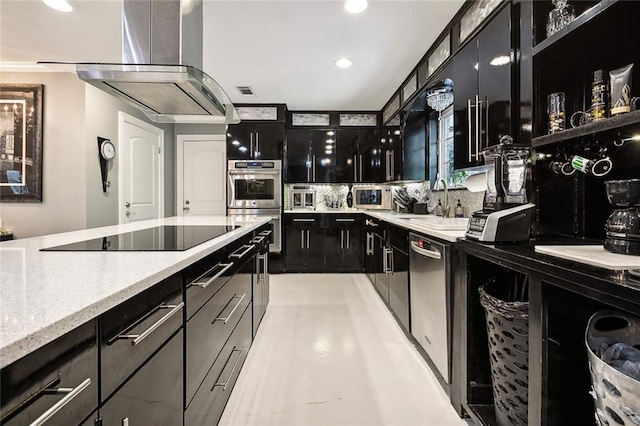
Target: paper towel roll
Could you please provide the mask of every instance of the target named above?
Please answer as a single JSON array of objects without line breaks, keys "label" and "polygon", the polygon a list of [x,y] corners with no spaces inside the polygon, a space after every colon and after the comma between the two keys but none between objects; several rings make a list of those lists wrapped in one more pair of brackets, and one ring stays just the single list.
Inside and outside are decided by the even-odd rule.
[{"label": "paper towel roll", "polygon": [[487,175],[485,171],[481,173],[477,174],[467,177],[466,182],[465,180],[464,186],[471,192],[484,192],[487,188]]}]

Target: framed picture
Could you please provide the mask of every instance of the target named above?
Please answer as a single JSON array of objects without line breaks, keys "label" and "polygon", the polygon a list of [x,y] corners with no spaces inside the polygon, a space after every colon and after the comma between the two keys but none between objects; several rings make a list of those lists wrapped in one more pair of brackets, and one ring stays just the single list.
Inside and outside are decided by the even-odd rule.
[{"label": "framed picture", "polygon": [[43,85],[25,84],[0,84],[0,202],[42,202],[42,154],[43,150],[42,131]]}]

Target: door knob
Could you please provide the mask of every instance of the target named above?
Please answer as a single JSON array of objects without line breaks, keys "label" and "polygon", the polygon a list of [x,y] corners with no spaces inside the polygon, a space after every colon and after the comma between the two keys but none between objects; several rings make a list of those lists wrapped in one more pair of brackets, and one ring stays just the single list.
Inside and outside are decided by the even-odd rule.
[{"label": "door knob", "polygon": [[186,206],[184,207],[183,208],[184,211],[189,211],[190,209],[190,208]]},{"label": "door knob", "polygon": [[125,202],[125,207],[128,208],[132,205],[128,202]]},{"label": "door knob", "polygon": [[131,215],[130,211],[126,211],[125,215],[128,217]]}]

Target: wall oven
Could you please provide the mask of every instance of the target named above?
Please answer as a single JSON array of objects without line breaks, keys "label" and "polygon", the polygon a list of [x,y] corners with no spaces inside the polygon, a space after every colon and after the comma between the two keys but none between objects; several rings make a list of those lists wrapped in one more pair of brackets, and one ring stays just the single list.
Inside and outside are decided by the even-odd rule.
[{"label": "wall oven", "polygon": [[228,188],[227,195],[229,209],[254,209],[259,208],[280,209],[282,204],[282,169],[281,160],[261,161],[250,161],[232,160],[228,162]]}]

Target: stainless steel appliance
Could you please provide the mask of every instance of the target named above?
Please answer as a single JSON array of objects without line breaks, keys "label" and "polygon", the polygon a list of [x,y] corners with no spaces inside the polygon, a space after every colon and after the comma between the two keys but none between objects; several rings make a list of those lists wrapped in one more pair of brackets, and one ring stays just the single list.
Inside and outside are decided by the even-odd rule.
[{"label": "stainless steel appliance", "polygon": [[259,161],[250,161],[230,160],[228,163],[228,187],[227,196],[229,209],[280,209],[282,205],[282,167],[281,160]]},{"label": "stainless steel appliance", "polygon": [[316,206],[316,191],[309,186],[303,185],[294,185],[289,189],[290,197],[289,208],[294,209],[315,210]]},{"label": "stainless steel appliance", "polygon": [[450,383],[450,368],[449,358],[450,346],[449,337],[450,321],[449,308],[450,296],[447,288],[446,269],[447,254],[445,245],[425,238],[419,235],[410,233],[409,239],[410,245],[410,291],[411,333],[425,351],[446,383]]},{"label": "stainless steel appliance", "polygon": [[366,186],[354,186],[352,190],[353,194],[353,207],[364,209],[373,209],[390,210],[392,206],[392,191],[391,187],[378,185],[370,185]]},{"label": "stainless steel appliance", "polygon": [[281,253],[281,209],[228,209],[228,216],[240,220],[246,217],[269,217],[270,221],[269,224],[272,232],[269,236],[270,240],[269,249],[270,253]]},{"label": "stainless steel appliance", "polygon": [[526,185],[527,167],[530,154],[530,146],[511,144],[511,137],[505,136],[498,145],[485,149],[482,153],[488,169],[487,176],[487,189],[485,193],[482,210],[473,213],[465,236],[471,239],[488,242],[511,241],[525,241],[529,239],[535,205],[527,202]]}]

